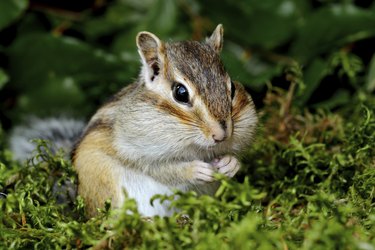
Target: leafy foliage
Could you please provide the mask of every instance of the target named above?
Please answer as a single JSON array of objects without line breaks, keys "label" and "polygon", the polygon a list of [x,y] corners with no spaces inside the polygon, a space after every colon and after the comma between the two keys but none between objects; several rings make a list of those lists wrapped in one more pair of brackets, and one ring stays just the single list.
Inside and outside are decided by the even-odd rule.
[{"label": "leafy foliage", "polygon": [[16,19],[20,17],[23,11],[25,11],[28,5],[28,1],[26,0],[21,0],[17,1],[2,1],[0,4],[0,9],[3,10],[0,19],[0,29],[4,28],[10,24]]},{"label": "leafy foliage", "polygon": [[[225,41],[223,59],[232,77],[240,81],[256,94],[259,105],[269,80],[285,87],[285,81],[280,78],[284,70],[297,62],[303,66],[304,77],[297,103],[300,106],[321,103],[332,108],[348,103],[353,96],[351,84],[356,89],[366,87],[373,92],[373,70],[368,71],[374,49],[371,45],[375,36],[373,3],[367,9],[348,1],[307,1],[291,0],[243,1],[211,1],[202,2],[194,0],[172,1],[151,0],[139,2],[128,0],[84,1],[74,4],[44,0],[19,1],[9,0],[1,3],[0,36],[0,59],[0,98],[5,101],[0,106],[2,122],[7,128],[24,116],[32,114],[44,116],[62,112],[78,116],[88,116],[109,96],[130,82],[138,75],[139,59],[135,44],[135,35],[142,30],[149,30],[164,39],[202,39],[211,32],[217,23],[223,23],[225,28]],[[327,84],[324,79],[333,78],[336,84]],[[362,81],[363,74],[367,75],[368,82]],[[322,88],[326,95],[320,95]]]},{"label": "leafy foliage", "polygon": [[[298,0],[236,1],[158,0],[136,1],[129,0],[79,1],[70,6],[68,1],[29,0],[8,0],[0,2],[0,209],[0,249],[70,249],[74,248],[113,249],[128,248],[161,249],[375,249],[375,100],[374,96],[375,62],[374,52],[375,32],[375,3],[356,1],[302,1]],[[128,199],[121,210],[111,210],[109,202],[97,217],[87,220],[84,214],[84,201],[73,194],[77,179],[71,164],[61,154],[53,155],[48,150],[48,142],[36,141],[35,157],[28,162],[20,163],[14,162],[6,142],[8,130],[26,115],[70,114],[76,116],[88,116],[107,98],[137,76],[139,65],[134,36],[141,30],[149,30],[164,39],[203,39],[219,23],[223,23],[225,28],[223,60],[232,77],[242,82],[252,94],[258,106],[261,123],[253,146],[241,155],[243,168],[234,181],[218,176],[221,186],[214,197],[200,196],[193,192],[154,197],[178,207],[180,212],[169,218],[143,218],[137,211],[135,201]]]}]

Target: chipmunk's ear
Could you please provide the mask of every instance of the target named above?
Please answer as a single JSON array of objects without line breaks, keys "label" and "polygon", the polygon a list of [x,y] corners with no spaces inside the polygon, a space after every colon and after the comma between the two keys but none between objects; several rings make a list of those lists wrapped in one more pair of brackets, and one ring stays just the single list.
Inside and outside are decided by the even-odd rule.
[{"label": "chipmunk's ear", "polygon": [[153,34],[149,32],[139,32],[136,38],[136,41],[139,53],[141,57],[143,66],[143,72],[145,76],[145,81],[154,81],[155,77],[159,75],[162,64],[162,57],[160,51],[162,50],[163,44],[158,37]]},{"label": "chipmunk's ear", "polygon": [[206,42],[218,53],[220,53],[222,49],[223,45],[223,36],[224,30],[222,24],[219,24],[214,31],[210,37],[206,39]]}]

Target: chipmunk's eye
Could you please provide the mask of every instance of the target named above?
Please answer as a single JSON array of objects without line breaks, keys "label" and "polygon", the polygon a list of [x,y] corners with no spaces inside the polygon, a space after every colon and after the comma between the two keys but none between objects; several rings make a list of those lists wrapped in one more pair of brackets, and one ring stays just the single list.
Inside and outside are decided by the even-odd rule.
[{"label": "chipmunk's eye", "polygon": [[231,82],[231,98],[233,101],[235,94],[235,89],[236,91],[235,86],[232,80]]},{"label": "chipmunk's eye", "polygon": [[172,87],[173,95],[176,101],[186,104],[190,103],[189,102],[189,93],[187,89],[183,84],[179,83],[174,83]]}]

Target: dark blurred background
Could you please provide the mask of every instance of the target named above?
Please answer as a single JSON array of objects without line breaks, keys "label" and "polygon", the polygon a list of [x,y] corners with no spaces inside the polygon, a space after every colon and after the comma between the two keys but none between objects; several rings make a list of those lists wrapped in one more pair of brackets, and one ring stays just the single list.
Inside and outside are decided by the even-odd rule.
[{"label": "dark blurred background", "polygon": [[297,80],[297,88],[294,103],[299,108],[334,110],[350,103],[353,98],[361,94],[371,95],[375,88],[375,1],[325,0],[316,1],[290,0],[204,1],[192,0],[79,0],[1,0],[0,5],[0,123],[6,131],[29,115],[44,116],[55,116],[64,115],[82,117],[89,117],[100,104],[121,88],[130,83],[137,77],[140,65],[135,43],[135,36],[139,31],[148,30],[166,40],[203,39],[212,32],[218,23],[222,23],[226,32],[222,58],[233,79],[241,81],[252,95],[258,108],[262,108],[264,95],[270,86],[289,89],[291,73]]}]

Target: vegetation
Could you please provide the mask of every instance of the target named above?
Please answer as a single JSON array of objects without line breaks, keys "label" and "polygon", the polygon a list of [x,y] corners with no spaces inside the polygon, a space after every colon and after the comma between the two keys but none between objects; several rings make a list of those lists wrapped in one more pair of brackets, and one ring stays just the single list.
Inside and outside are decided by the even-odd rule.
[{"label": "vegetation", "polygon": [[[239,1],[157,0],[138,1],[126,0],[81,1],[71,4],[67,1],[32,0],[2,0],[0,4],[0,206],[0,249],[80,249],[84,248],[103,249],[139,248],[150,249],[375,249],[375,45],[375,1],[302,0]],[[223,23],[225,30],[223,60],[232,77],[244,84],[255,99],[261,121],[254,143],[241,157],[243,165],[240,173],[232,181],[219,176],[222,185],[214,197],[198,196],[194,193],[177,193],[172,197],[158,196],[154,199],[168,200],[181,211],[170,218],[144,218],[139,215],[134,201],[128,199],[121,211],[111,211],[109,202],[97,217],[87,220],[84,215],[84,201],[64,193],[64,188],[78,181],[70,163],[64,159],[62,154],[53,155],[48,150],[48,142],[36,141],[35,157],[28,162],[20,163],[14,162],[7,145],[7,133],[27,115],[46,116],[56,114],[87,117],[107,98],[137,76],[140,64],[135,45],[135,34],[143,29],[153,32],[165,39],[202,39],[213,30],[217,23]],[[62,190],[69,202],[60,205],[56,190]]]}]

